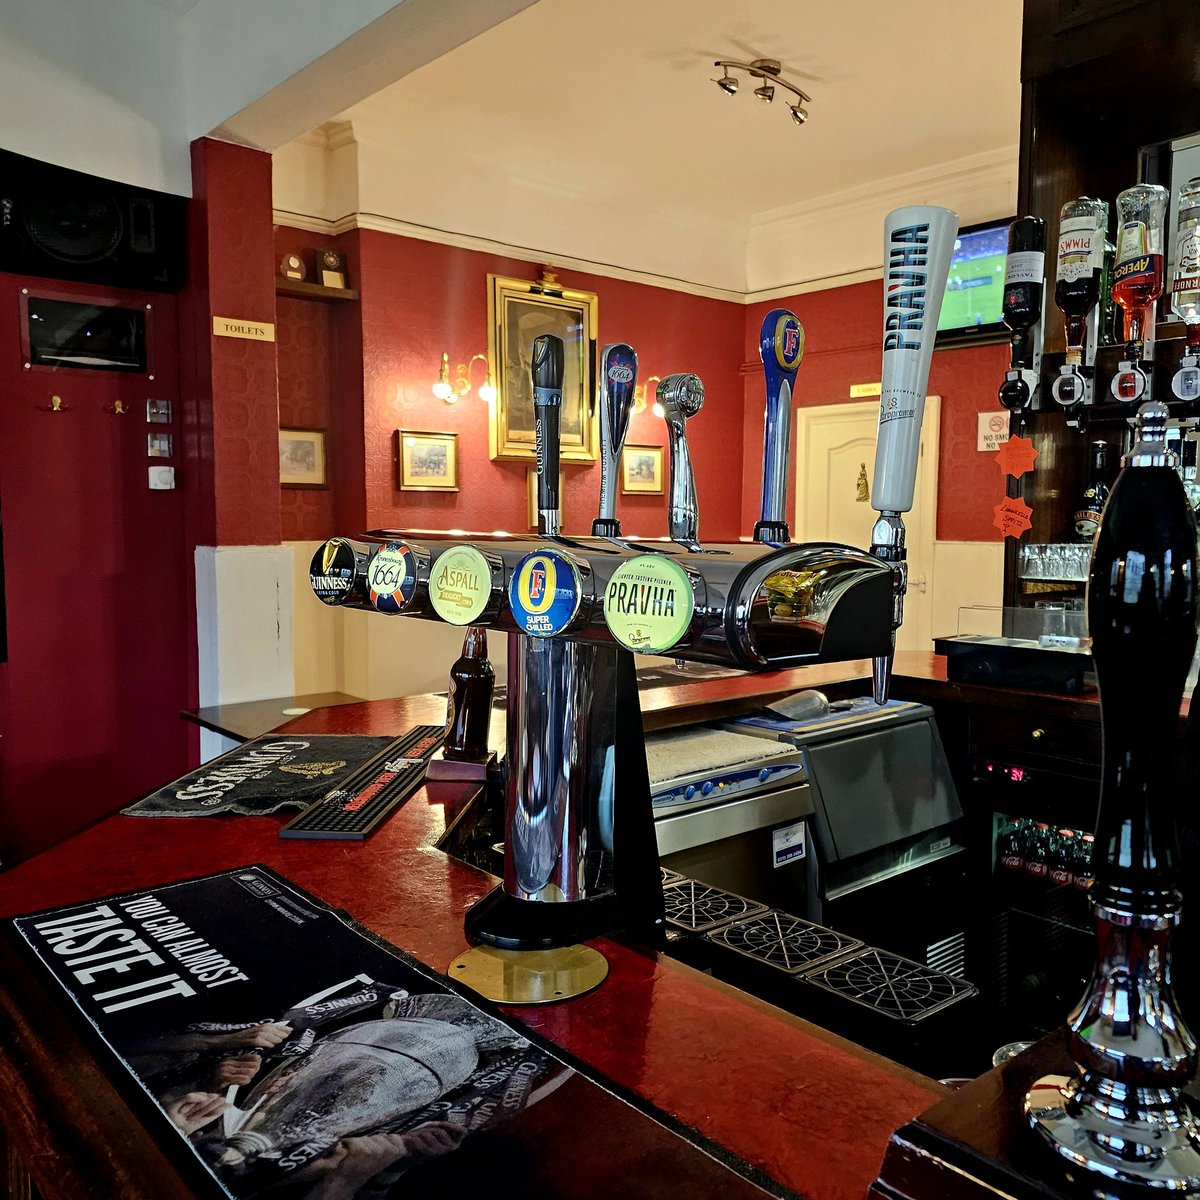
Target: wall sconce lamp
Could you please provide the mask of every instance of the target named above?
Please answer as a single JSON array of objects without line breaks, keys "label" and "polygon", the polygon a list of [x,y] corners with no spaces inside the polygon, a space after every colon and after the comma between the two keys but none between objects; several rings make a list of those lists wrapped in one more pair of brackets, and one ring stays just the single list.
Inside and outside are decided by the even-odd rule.
[{"label": "wall sconce lamp", "polygon": [[496,399],[497,392],[493,384],[489,362],[486,355],[476,353],[465,363],[456,364],[453,381],[450,380],[448,353],[443,353],[439,370],[439,377],[432,389],[435,396],[448,404],[453,404],[472,390],[471,377],[471,369],[476,361],[484,362],[486,372],[485,381],[479,385],[477,392],[480,400],[490,404]]},{"label": "wall sconce lamp", "polygon": [[432,387],[432,391],[435,397],[449,404],[457,403],[458,396],[449,382],[448,352],[442,352],[438,380]]},{"label": "wall sconce lamp", "polygon": [[633,411],[638,414],[647,408],[647,396],[655,394],[654,384],[660,381],[661,376],[651,375],[644,382],[635,385]]}]

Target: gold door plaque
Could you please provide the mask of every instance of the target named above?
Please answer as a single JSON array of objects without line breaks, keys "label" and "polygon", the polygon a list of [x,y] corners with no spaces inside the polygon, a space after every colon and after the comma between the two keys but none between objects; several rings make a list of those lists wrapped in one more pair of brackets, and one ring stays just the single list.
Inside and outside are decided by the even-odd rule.
[{"label": "gold door plaque", "polygon": [[269,342],[275,342],[275,325],[270,322],[214,316],[212,322],[214,335]]}]

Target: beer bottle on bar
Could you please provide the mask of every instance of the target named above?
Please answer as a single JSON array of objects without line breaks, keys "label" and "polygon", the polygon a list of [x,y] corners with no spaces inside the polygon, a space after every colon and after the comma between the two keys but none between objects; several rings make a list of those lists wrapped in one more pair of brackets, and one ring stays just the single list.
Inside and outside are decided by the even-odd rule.
[{"label": "beer bottle on bar", "polygon": [[466,632],[461,655],[454,663],[450,672],[443,754],[447,760],[479,760],[487,757],[490,721],[494,684],[494,670],[488,658],[486,629],[473,625]]},{"label": "beer bottle on bar", "polygon": [[1108,474],[1108,443],[1098,439],[1092,444],[1091,465],[1088,481],[1083,488],[1080,503],[1073,516],[1074,540],[1089,544],[1094,538],[1102,517],[1103,510],[1110,491],[1107,480]]}]

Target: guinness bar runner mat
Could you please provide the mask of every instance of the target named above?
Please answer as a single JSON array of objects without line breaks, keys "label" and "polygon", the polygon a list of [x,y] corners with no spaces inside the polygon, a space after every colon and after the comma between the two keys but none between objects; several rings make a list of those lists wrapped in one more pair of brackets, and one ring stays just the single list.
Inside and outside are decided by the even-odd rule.
[{"label": "guinness bar runner mat", "polygon": [[369,777],[374,764],[395,756],[428,759],[441,743],[442,728],[418,725],[400,738],[358,736],[271,734],[242,744],[122,810],[127,816],[190,817],[224,813],[263,815],[285,808],[307,808],[333,791],[354,790],[356,779]]},{"label": "guinness bar runner mat", "polygon": [[515,1028],[452,991],[443,979],[387,946],[265,867],[250,867],[15,919],[12,923],[24,943],[82,1014],[150,1135],[169,1153],[200,1196],[302,1200],[390,1200],[477,1195],[535,1197],[719,1195],[739,1198],[762,1194],[757,1187],[585,1078]]}]

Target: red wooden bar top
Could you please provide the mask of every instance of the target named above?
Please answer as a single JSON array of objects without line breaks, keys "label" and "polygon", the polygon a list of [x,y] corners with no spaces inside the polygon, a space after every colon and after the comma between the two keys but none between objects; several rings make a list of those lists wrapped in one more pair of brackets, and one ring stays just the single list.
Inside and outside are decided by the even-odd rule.
[{"label": "red wooden bar top", "polygon": [[[874,1179],[890,1135],[946,1093],[936,1084],[664,957],[608,939],[595,942],[611,963],[610,977],[595,993],[560,1005],[512,1010],[519,1019],[579,1060],[810,1200],[862,1198]],[[194,819],[110,817],[0,877],[0,915],[11,915],[128,891],[255,862],[265,863],[441,972],[465,946],[462,913],[493,886],[494,880],[434,849],[448,822],[473,795],[471,784],[428,784],[365,843],[285,841],[276,836],[284,818],[219,817]],[[0,1122],[29,1158],[48,1163],[46,1197],[146,1195],[157,1199],[189,1194],[40,987],[8,949],[2,948],[0,1081],[7,1099]],[[865,660],[760,676],[727,677],[646,691],[641,698],[647,728],[660,728],[760,706],[766,698],[813,685],[858,690],[871,671]],[[280,727],[291,732],[396,734],[416,723],[441,723],[445,701],[431,696],[343,705],[315,711]],[[945,661],[928,654],[900,654],[896,666],[896,695],[1029,705],[1031,694],[945,682]],[[1037,695],[1040,708],[1065,713],[1095,712],[1095,700]]]}]

